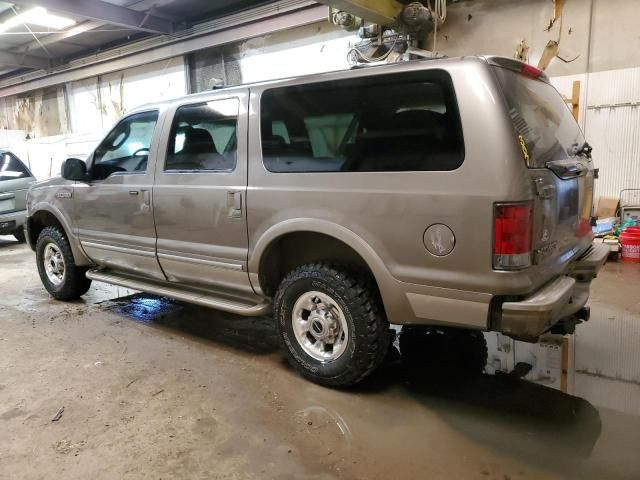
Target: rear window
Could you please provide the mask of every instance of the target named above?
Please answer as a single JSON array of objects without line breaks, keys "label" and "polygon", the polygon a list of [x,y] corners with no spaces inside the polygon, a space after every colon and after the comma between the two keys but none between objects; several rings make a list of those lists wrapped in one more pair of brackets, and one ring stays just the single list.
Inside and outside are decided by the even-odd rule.
[{"label": "rear window", "polygon": [[13,180],[32,176],[29,171],[22,163],[19,159],[12,154],[7,152],[2,152],[0,155],[0,181]]},{"label": "rear window", "polygon": [[573,144],[583,145],[584,137],[568,106],[554,87],[542,81],[531,78],[504,68],[496,67],[495,70],[502,85],[504,94],[509,108],[509,113],[517,135],[524,140],[529,158],[528,163],[529,168],[543,168],[548,161],[564,159],[572,156]]},{"label": "rear window", "polygon": [[445,171],[457,169],[464,160],[464,148],[460,120],[452,84],[447,72],[438,70],[407,73],[271,89],[264,92],[261,101],[261,128],[263,159],[266,168],[273,172],[369,172],[392,171]]}]

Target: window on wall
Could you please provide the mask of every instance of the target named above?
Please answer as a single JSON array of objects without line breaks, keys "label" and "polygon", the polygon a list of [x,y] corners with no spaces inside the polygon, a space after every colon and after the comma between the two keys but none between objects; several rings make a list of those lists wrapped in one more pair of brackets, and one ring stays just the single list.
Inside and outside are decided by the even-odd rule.
[{"label": "window on wall", "polygon": [[158,118],[158,111],[153,111],[135,114],[125,118],[118,123],[105,138],[95,151],[91,171],[93,179],[103,179],[114,173],[120,172],[141,173],[146,171],[153,135]]},{"label": "window on wall", "polygon": [[237,142],[236,132],[239,103],[237,98],[212,101],[200,104],[183,106],[177,109],[173,123],[170,136],[165,171],[233,171],[236,164]]},{"label": "window on wall", "polygon": [[457,169],[464,160],[464,147],[460,120],[452,84],[448,75],[445,71],[433,70],[332,82],[271,89],[264,92],[261,101],[261,134],[264,165],[272,172],[306,172],[445,171]]},{"label": "window on wall", "polygon": [[29,171],[22,163],[19,159],[9,152],[0,152],[0,181],[13,180],[32,176]]},{"label": "window on wall", "polygon": [[189,54],[187,58],[189,68],[190,88],[191,93],[206,91],[211,89],[211,81],[214,79],[220,80],[224,85],[237,85],[242,83],[242,72],[240,68],[240,61],[241,53],[239,44],[219,46],[198,51]]}]

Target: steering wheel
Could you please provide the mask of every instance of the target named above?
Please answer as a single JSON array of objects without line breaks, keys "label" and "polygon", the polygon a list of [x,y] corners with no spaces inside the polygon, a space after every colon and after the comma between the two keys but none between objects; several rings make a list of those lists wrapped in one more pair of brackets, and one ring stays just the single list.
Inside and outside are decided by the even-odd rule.
[{"label": "steering wheel", "polygon": [[151,149],[144,147],[146,148],[141,148],[137,150],[132,154],[132,158],[138,156],[138,153],[143,151],[147,151],[147,157],[150,150]]}]

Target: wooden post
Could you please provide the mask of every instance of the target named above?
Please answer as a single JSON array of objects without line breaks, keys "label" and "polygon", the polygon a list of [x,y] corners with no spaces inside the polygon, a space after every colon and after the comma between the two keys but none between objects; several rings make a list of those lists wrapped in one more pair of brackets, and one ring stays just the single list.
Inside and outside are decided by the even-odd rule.
[{"label": "wooden post", "polygon": [[566,336],[562,338],[561,351],[561,381],[560,388],[563,393],[567,393],[568,389],[568,378],[569,356],[569,345],[568,339]]},{"label": "wooden post", "polygon": [[[561,383],[560,388],[562,392],[567,393],[568,389],[569,350],[569,342],[566,336],[562,338],[561,351]],[[571,99],[572,111],[574,118],[578,123],[579,119],[579,112],[580,90],[580,81],[574,81],[572,87],[572,95]]]},{"label": "wooden post", "polygon": [[579,111],[580,89],[580,81],[574,81],[573,83],[571,103],[572,105],[572,112],[575,119],[577,122],[579,119]]}]

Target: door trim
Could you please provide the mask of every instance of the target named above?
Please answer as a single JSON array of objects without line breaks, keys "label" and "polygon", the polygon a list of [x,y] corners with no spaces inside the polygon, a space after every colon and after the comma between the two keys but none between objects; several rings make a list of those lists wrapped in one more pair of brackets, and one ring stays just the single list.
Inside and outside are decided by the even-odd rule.
[{"label": "door trim", "polygon": [[83,247],[94,248],[123,253],[134,255],[149,257],[154,257],[156,256],[155,252],[136,249],[105,244],[88,241],[82,241],[81,239],[81,244]]},{"label": "door trim", "polygon": [[188,257],[180,255],[175,255],[164,253],[157,252],[157,258],[175,261],[184,262],[202,265],[215,267],[225,269],[238,271],[242,271],[244,267],[240,264],[237,264],[219,261],[200,259],[201,258]]}]

